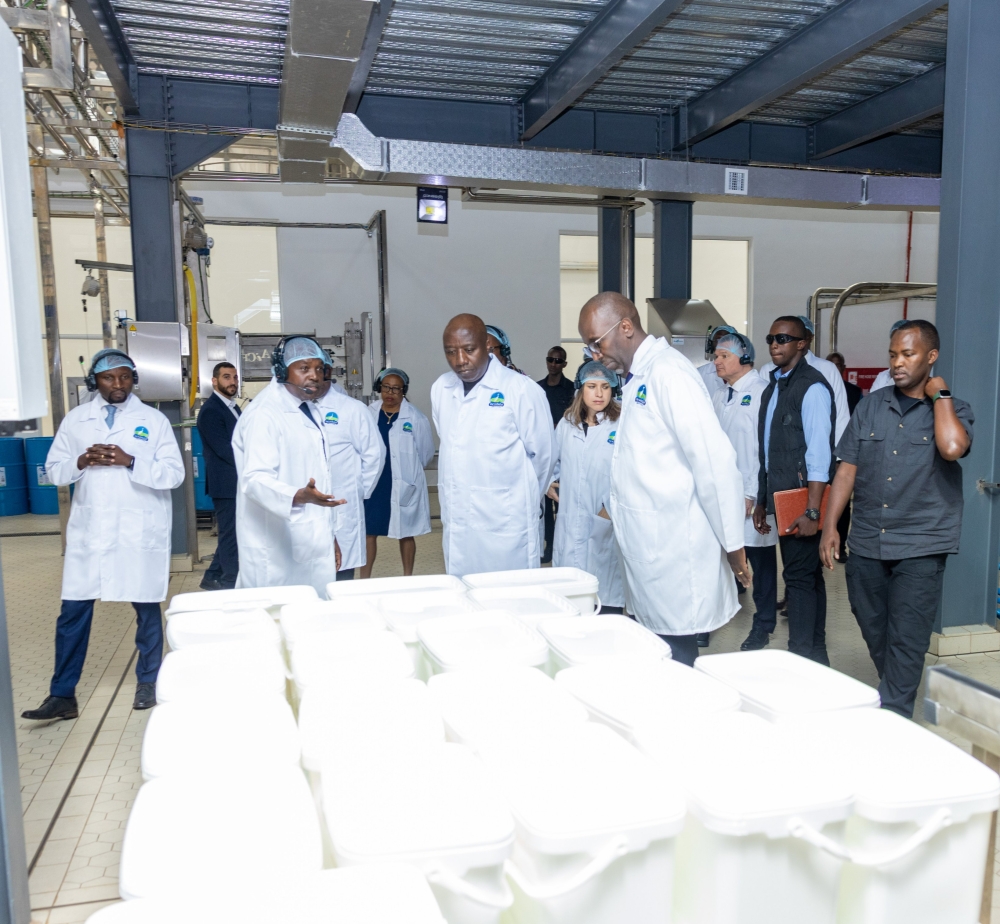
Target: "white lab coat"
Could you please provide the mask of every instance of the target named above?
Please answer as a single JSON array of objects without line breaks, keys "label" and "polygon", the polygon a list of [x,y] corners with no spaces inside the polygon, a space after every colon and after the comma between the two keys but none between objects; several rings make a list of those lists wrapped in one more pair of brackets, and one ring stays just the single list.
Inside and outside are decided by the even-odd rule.
[{"label": "white lab coat", "polygon": [[385,447],[365,404],[332,388],[317,403],[323,423],[331,482],[331,493],[339,499],[344,499],[348,502],[337,509],[336,537],[342,556],[341,571],[364,566],[366,559],[364,500],[370,496],[381,474],[385,459]]},{"label": "white lab coat", "polygon": [[[237,587],[253,587],[312,584],[323,595],[326,584],[335,580],[336,571],[334,541],[338,508],[325,508],[310,504],[293,507],[294,494],[313,478],[320,493],[332,494],[324,435],[318,426],[306,419],[297,400],[282,384],[266,390],[253,403],[251,412],[242,414],[232,437],[238,478],[236,524],[241,559]],[[319,422],[318,408],[314,407],[315,419]]]},{"label": "white lab coat", "polygon": [[[835,445],[838,443],[849,422],[850,415],[843,378],[838,367],[831,362],[816,355],[809,349],[805,355],[807,363],[821,373],[827,381],[832,391],[836,410],[835,433]],[[759,369],[764,381],[769,384],[771,372],[775,369],[775,363],[769,362]]]},{"label": "white lab coat", "polygon": [[744,491],[733,448],[719,424],[703,381],[689,360],[663,340],[648,335],[636,352],[624,390],[611,472],[610,512],[625,566],[626,606],[638,621],[658,634],[685,635],[711,631],[728,622],[739,609],[734,578],[725,553],[744,548]]},{"label": "white lab coat", "polygon": [[463,382],[451,371],[436,379],[431,392],[434,424],[439,436],[439,494],[443,527],[443,548],[447,573],[454,575],[540,567],[541,547],[538,521],[542,514],[541,499],[551,480],[554,436],[550,409],[543,390],[531,379],[509,369],[491,357],[484,378],[465,396]]},{"label": "white lab coat", "polygon": [[[728,385],[713,395],[713,404],[723,430],[731,442],[736,453],[737,463],[743,482],[744,496],[756,502],[759,472],[758,429],[762,395],[768,384],[756,369],[752,369],[732,386],[732,395]],[[763,547],[777,545],[777,529],[773,514],[766,518],[771,527],[771,532],[763,536],[754,528],[752,514],[744,520],[744,544],[749,547]]]},{"label": "white lab coat", "polygon": [[[434,447],[430,422],[420,410],[404,398],[399,411],[389,430],[389,445],[392,479],[392,491],[388,537],[398,539],[427,534],[431,531],[428,490],[424,468],[433,459]],[[379,445],[384,446],[376,423],[383,402],[379,399],[368,406]]]},{"label": "white lab coat", "polygon": [[[55,485],[76,484],[67,528],[61,599],[159,603],[166,599],[170,568],[172,508],[170,491],[184,483],[184,467],[176,436],[167,417],[132,394],[118,408],[112,429],[107,429],[105,408],[108,403],[100,396],[69,411],[59,427],[46,460],[46,473]],[[121,466],[77,468],[77,458],[97,443],[117,445],[136,459],[132,471]]]},{"label": "white lab coat", "polygon": [[887,368],[877,375],[870,388],[869,393],[890,386],[894,386],[894,381],[891,375],[891,370]]},{"label": "white lab coat", "polygon": [[713,397],[716,392],[725,387],[722,378],[718,375],[713,361],[709,361],[704,364],[697,367],[697,371],[701,376],[707,388],[710,398]]},{"label": "white lab coat", "polygon": [[556,462],[552,480],[559,482],[559,510],[556,520],[553,547],[553,567],[577,567],[598,577],[600,601],[605,605],[619,607],[624,605],[624,582],[619,549],[610,520],[599,516],[609,492],[611,465],[618,423],[603,418],[586,432],[563,417],[555,429]]}]

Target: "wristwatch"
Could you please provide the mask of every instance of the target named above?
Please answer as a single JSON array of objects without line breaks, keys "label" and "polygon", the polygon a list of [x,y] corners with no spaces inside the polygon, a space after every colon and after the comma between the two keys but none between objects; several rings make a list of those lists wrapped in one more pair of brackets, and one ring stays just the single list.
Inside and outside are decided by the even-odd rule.
[{"label": "wristwatch", "polygon": [[819,520],[820,516],[820,511],[816,508],[809,508],[805,510],[805,516],[810,520],[815,522]]},{"label": "wristwatch", "polygon": [[935,403],[938,399],[943,398],[952,399],[952,394],[950,390],[946,389],[940,389],[934,398]]}]

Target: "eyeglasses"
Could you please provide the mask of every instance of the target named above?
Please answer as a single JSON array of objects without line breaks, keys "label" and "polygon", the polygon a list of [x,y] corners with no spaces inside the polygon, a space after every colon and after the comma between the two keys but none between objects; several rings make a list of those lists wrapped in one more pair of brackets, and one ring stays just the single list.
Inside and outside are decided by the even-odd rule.
[{"label": "eyeglasses", "polygon": [[547,356],[545,361],[549,364],[560,365],[566,365],[566,360],[561,359],[556,356]]},{"label": "eyeglasses", "polygon": [[621,318],[615,325],[594,341],[588,342],[586,345],[591,352],[601,352],[600,347],[600,343],[620,325],[625,318]]},{"label": "eyeglasses", "polygon": [[403,386],[389,386],[383,384],[380,389],[380,393],[385,394],[401,394],[403,391]]},{"label": "eyeglasses", "polygon": [[766,343],[770,345],[776,342],[781,345],[785,345],[792,342],[805,340],[807,338],[781,333],[773,335],[769,333],[765,339]]}]

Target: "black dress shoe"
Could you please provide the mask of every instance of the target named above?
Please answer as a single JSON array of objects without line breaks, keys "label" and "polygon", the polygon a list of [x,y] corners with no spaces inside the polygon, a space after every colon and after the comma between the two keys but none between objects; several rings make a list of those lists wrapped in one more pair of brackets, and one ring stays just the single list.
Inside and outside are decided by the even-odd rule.
[{"label": "black dress shoe", "polygon": [[75,697],[59,697],[50,695],[44,701],[39,708],[22,712],[21,717],[28,720],[37,721],[48,721],[60,719],[74,719],[78,717],[78,705]]},{"label": "black dress shoe", "polygon": [[745,640],[741,645],[740,651],[750,651],[759,650],[769,645],[770,638],[768,632],[760,627],[754,626]]},{"label": "black dress shoe", "polygon": [[697,648],[707,648],[710,643],[710,633],[706,632],[701,633],[697,633]]},{"label": "black dress shoe", "polygon": [[219,590],[224,588],[219,581],[207,578],[204,578],[199,585],[200,589],[207,591]]},{"label": "black dress shoe", "polygon": [[134,710],[143,710],[151,708],[157,705],[155,693],[155,683],[151,682],[137,684],[133,707]]}]

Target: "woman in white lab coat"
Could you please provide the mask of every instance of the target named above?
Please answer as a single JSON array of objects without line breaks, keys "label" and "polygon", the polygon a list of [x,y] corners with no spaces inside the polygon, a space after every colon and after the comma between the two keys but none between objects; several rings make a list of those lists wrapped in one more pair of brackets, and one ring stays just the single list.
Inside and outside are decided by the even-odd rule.
[{"label": "woman in white lab coat", "polygon": [[553,549],[553,567],[575,567],[598,576],[602,612],[621,612],[624,605],[624,582],[619,550],[604,503],[610,492],[610,473],[620,407],[612,395],[618,376],[602,364],[591,361],[582,366],[577,377],[577,392],[572,404],[558,424],[555,433],[556,466],[548,496],[559,503]]},{"label": "woman in white lab coat", "polygon": [[412,575],[415,561],[415,536],[431,532],[428,492],[424,468],[435,454],[430,425],[425,415],[405,398],[409,385],[409,377],[403,370],[391,367],[381,371],[376,378],[373,390],[381,397],[368,406],[387,450],[384,467],[377,483],[369,498],[365,500],[367,560],[361,571],[361,578],[369,578],[376,558],[378,535],[398,539],[404,575]]}]

